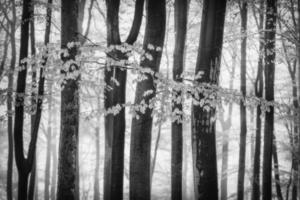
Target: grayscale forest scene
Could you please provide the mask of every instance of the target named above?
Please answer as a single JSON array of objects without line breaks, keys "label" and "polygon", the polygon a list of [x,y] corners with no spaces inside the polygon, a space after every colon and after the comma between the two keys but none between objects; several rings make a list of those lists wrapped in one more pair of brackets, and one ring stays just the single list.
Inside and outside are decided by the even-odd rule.
[{"label": "grayscale forest scene", "polygon": [[300,0],[0,0],[0,200],[300,200]]}]

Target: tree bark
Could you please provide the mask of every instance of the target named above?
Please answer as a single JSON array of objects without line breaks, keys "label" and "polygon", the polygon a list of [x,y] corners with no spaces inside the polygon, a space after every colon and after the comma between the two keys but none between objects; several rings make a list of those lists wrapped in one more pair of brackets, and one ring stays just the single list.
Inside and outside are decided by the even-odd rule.
[{"label": "tree bark", "polygon": [[[260,198],[260,167],[261,145],[261,107],[258,105],[256,108],[256,123],[255,144],[254,156],[253,165],[253,169],[252,190],[252,194],[251,199],[254,200],[259,200]],[[263,56],[264,44],[263,39],[264,37],[262,32],[264,21],[264,0],[260,0],[259,3],[260,12],[259,13],[259,23],[258,28],[260,32],[259,35],[260,42],[259,43],[259,56],[258,61],[257,74],[254,87],[255,89],[255,96],[258,98],[262,98],[263,94]]]},{"label": "tree bark", "polygon": [[[61,97],[61,122],[59,148],[58,178],[57,189],[57,200],[77,200],[79,197],[79,176],[78,153],[78,145],[79,141],[78,139],[79,117],[79,76],[75,76],[73,79],[65,77],[64,83],[62,84]],[[75,57],[78,51],[76,45],[67,49],[67,44],[71,42],[78,42],[78,26],[77,22],[78,16],[78,0],[66,1],[68,0],[63,0],[61,10],[61,47],[68,50],[69,55],[67,56],[62,55],[62,60],[66,65],[70,61],[75,60]],[[62,77],[77,70],[79,70],[79,66],[72,64],[67,66],[67,70],[62,72]]]},{"label": "tree bark", "polygon": [[283,196],[282,194],[280,182],[279,165],[278,158],[277,147],[275,133],[273,136],[273,152],[272,152],[274,167],[274,173],[275,183],[277,195],[277,199],[279,200],[283,200]]},{"label": "tree bark", "polygon": [[[150,176],[151,142],[152,123],[153,119],[151,115],[153,109],[147,108],[146,109],[145,113],[138,113],[139,119],[135,117],[132,119],[130,153],[130,200],[150,200]],[[158,72],[162,54],[162,51],[151,50],[147,48],[150,43],[152,46],[162,48],[164,43],[166,20],[166,4],[165,0],[153,0],[147,1],[146,10],[146,25],[143,48],[146,52],[152,54],[153,60],[145,59],[141,61],[141,67],[147,67],[156,72]],[[145,74],[147,79],[137,83],[135,98],[135,104],[139,104],[142,100],[148,105],[150,100],[153,98],[156,90],[154,84],[154,78],[149,74]],[[145,91],[152,90],[153,92],[151,95],[143,96]]]},{"label": "tree bark", "polygon": [[[107,64],[105,71],[105,84],[112,89],[105,89],[104,95],[105,97],[105,108],[106,110],[114,106],[119,105],[122,107],[117,115],[109,114],[105,116],[105,155],[104,178],[104,199],[106,200],[123,199],[124,153],[124,145],[126,122],[125,113],[125,109],[123,106],[126,100],[126,86],[127,72],[124,66],[111,66]],[[106,0],[107,8],[107,45],[121,45],[121,41],[119,31],[119,23],[118,19],[120,0]],[[135,11],[134,18],[130,32],[128,37],[125,43],[132,44],[136,41],[140,28],[142,20],[144,0],[137,0],[135,6]],[[115,60],[122,60],[126,61],[128,58],[125,53],[118,50],[114,50],[108,54],[108,58]],[[119,84],[115,84],[117,80]]]},{"label": "tree bark", "polygon": [[[207,110],[198,105],[193,105],[192,116],[192,140],[193,160],[194,176],[195,198],[200,200],[204,199],[217,200],[218,196],[217,161],[216,154],[215,122],[215,107],[208,105],[211,109]],[[200,39],[195,74],[197,74],[201,71],[203,72],[203,76],[195,81],[200,84],[204,83],[211,84],[218,84],[218,80],[220,67],[220,62],[223,39],[223,35],[226,6],[226,0],[205,0],[203,6]],[[200,101],[204,95],[200,93]]]},{"label": "tree bark", "polygon": [[246,72],[247,66],[246,68],[247,63],[246,59],[247,53],[246,51],[247,47],[247,22],[248,4],[246,0],[242,0],[240,3],[241,21],[241,32],[242,36],[241,49],[241,84],[240,88],[242,95],[244,99],[240,101],[240,130],[239,163],[238,172],[237,195],[237,199],[239,200],[243,200],[244,198],[244,187],[245,165],[246,152],[247,126],[247,115],[245,103],[246,91]]},{"label": "tree bark", "polygon": [[93,199],[96,200],[100,200],[99,182],[99,177],[100,161],[100,129],[98,125],[95,129],[95,134],[96,140],[95,138],[96,154],[96,162],[95,169],[94,186],[94,194]]},{"label": "tree bark", "polygon": [[[175,44],[173,56],[173,80],[177,82],[182,82],[182,78],[180,78],[184,68],[184,57],[185,43],[187,30],[188,4],[188,0],[175,0],[174,8],[175,26]],[[182,118],[182,114],[181,114],[176,114],[175,119],[172,123],[171,128],[172,135],[171,150],[171,200],[182,200],[182,160],[183,162],[182,153],[183,147]],[[172,104],[172,109],[173,113],[176,110],[182,112],[182,103],[176,103],[175,100]],[[176,98],[182,94],[174,89],[173,94],[173,98]]]},{"label": "tree bark", "polygon": [[[266,28],[265,37],[265,52],[264,56],[265,66],[265,96],[266,100],[270,102],[274,101],[274,89],[275,55],[276,55],[275,50],[275,40],[276,28],[277,0],[267,0],[266,9],[266,15],[265,30]],[[273,144],[274,122],[274,107],[270,105],[270,109],[265,115],[264,141],[263,164],[263,189],[262,193],[263,197],[263,200],[268,200],[272,199],[272,154]]]},{"label": "tree bark", "polygon": [[12,6],[12,23],[10,24],[11,30],[10,34],[11,56],[11,60],[9,69],[8,74],[8,85],[7,102],[8,122],[7,126],[8,138],[8,154],[7,169],[6,190],[7,196],[7,200],[12,200],[13,198],[13,190],[12,186],[13,178],[13,141],[14,143],[13,134],[13,102],[13,97],[12,99],[13,91],[14,73],[16,61],[16,46],[15,37],[16,15],[15,0],[11,0]]},{"label": "tree bark", "polygon": [[17,167],[19,176],[18,181],[18,199],[21,200],[27,199],[27,194],[28,178],[30,171],[27,160],[24,156],[23,143],[23,134],[24,112],[24,96],[21,95],[25,93],[27,66],[26,62],[25,64],[20,61],[28,56],[28,51],[29,29],[29,22],[32,16],[31,4],[31,0],[24,0],[23,3],[22,19],[21,28],[20,51],[19,66],[22,67],[22,70],[18,72],[16,95],[15,112],[14,137],[14,141],[16,165]]}]

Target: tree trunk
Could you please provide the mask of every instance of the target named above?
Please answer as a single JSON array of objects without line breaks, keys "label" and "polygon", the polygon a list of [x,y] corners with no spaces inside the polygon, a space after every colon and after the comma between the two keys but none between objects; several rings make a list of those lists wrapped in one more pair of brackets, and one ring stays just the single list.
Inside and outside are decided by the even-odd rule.
[{"label": "tree trunk", "polygon": [[95,138],[96,154],[96,162],[95,169],[94,186],[94,200],[100,200],[99,182],[99,177],[100,161],[100,129],[98,125],[95,129],[95,134],[96,140]]},{"label": "tree trunk", "polygon": [[[7,32],[6,31],[4,41],[3,54],[2,59],[0,65],[0,83],[1,81],[2,80],[5,69],[5,66],[7,58],[9,43],[9,38],[10,34],[11,33]],[[7,23],[7,27],[9,30],[9,23]]]},{"label": "tree trunk", "polygon": [[274,170],[275,186],[276,184],[277,199],[279,200],[283,200],[283,196],[282,194],[280,182],[279,165],[278,160],[277,147],[275,133],[273,136],[273,150],[272,154],[273,156]]},{"label": "tree trunk", "polygon": [[[150,175],[151,139],[152,123],[153,119],[151,115],[153,109],[147,108],[146,109],[145,113],[138,113],[139,119],[135,117],[132,119],[130,153],[130,200],[150,200]],[[146,9],[147,12],[146,17],[146,24],[145,35],[143,45],[144,50],[152,55],[153,59],[151,60],[145,59],[141,61],[141,67],[147,67],[155,72],[159,72],[159,67],[162,54],[162,51],[150,50],[146,47],[150,44],[156,47],[163,47],[164,42],[166,19],[166,10],[165,6],[166,4],[165,0],[152,0],[147,2]],[[150,100],[154,97],[155,91],[154,80],[152,76],[146,73],[147,79],[137,83],[135,98],[135,103],[136,105],[143,101],[148,105]],[[144,92],[152,89],[153,93],[151,95],[143,96]]]},{"label": "tree trunk", "polygon": [[[175,0],[174,8],[175,26],[175,44],[173,58],[173,80],[178,82],[182,82],[182,78],[180,78],[183,71],[184,65],[184,56],[185,44],[187,28],[188,4],[188,0]],[[172,120],[171,133],[172,131],[171,167],[171,200],[181,200],[182,198],[182,151],[183,142],[182,123],[182,113],[176,114],[175,119]],[[182,112],[182,103],[176,103],[174,100],[172,111],[179,110],[177,111]],[[181,96],[180,92],[174,90],[173,93],[174,97]]]},{"label": "tree trunk", "polygon": [[[221,200],[227,200],[227,189],[228,169],[228,163],[229,143],[229,134],[232,123],[233,102],[230,102],[228,108],[228,114],[226,119],[224,119],[224,116],[222,112],[221,114],[220,121],[221,123],[223,135],[222,148],[222,157],[221,186]],[[233,85],[235,76],[235,71],[237,56],[237,54],[234,50],[232,57],[232,70],[229,72],[231,73],[230,77],[229,90],[233,89]]]},{"label": "tree trunk", "polygon": [[[260,198],[260,167],[261,145],[261,107],[258,105],[256,108],[256,123],[255,144],[254,156],[253,165],[253,171],[252,188],[252,192],[251,199],[254,200],[259,200]],[[263,40],[264,36],[262,31],[264,22],[264,9],[265,11],[264,5],[265,1],[264,0],[260,0],[259,4],[260,2],[259,9],[260,9],[259,16],[259,23],[258,28],[260,32],[259,37],[260,40],[259,45],[259,54],[258,63],[257,74],[254,87],[255,89],[255,96],[258,98],[262,98],[263,94],[263,56],[264,44]]]},{"label": "tree trunk", "polygon": [[54,129],[53,134],[53,140],[51,149],[53,150],[51,151],[52,157],[52,165],[51,182],[51,187],[50,192],[51,200],[55,200],[56,198],[56,190],[57,174],[57,158],[56,141],[56,129]]},{"label": "tree trunk", "polygon": [[[193,105],[192,116],[192,140],[193,160],[194,176],[195,198],[201,200],[203,199],[218,200],[218,189],[217,166],[216,149],[215,126],[215,107],[208,105],[211,109],[207,110],[198,105]],[[218,84],[218,80],[220,67],[220,62],[223,39],[223,34],[226,6],[226,0],[205,0],[203,6],[200,39],[195,73],[197,74],[201,71],[204,73],[202,77],[196,80],[199,84],[203,83],[214,84]],[[200,94],[200,101],[203,97],[203,94]]]},{"label": "tree trunk", "polygon": [[51,79],[48,84],[49,97],[48,100],[48,121],[47,134],[46,136],[47,140],[46,159],[45,175],[44,192],[44,198],[45,200],[49,200],[50,198],[49,190],[50,188],[50,173],[51,159],[51,155],[52,139],[55,140],[55,138],[53,138],[52,129],[52,106],[52,84]]},{"label": "tree trunk", "polygon": [[[243,200],[244,198],[244,187],[245,165],[246,150],[247,128],[247,115],[245,103],[245,99],[240,101],[240,131],[239,162],[238,173],[237,194],[237,199],[239,200]],[[247,63],[246,58],[247,52],[246,54],[247,44],[247,19],[248,7],[247,2],[248,1],[244,0],[240,3],[241,21],[241,32],[242,36],[241,51],[241,84],[240,88],[244,99],[246,96],[246,65]]]},{"label": "tree trunk", "polygon": [[[32,169],[30,173],[29,180],[28,196],[28,200],[33,200],[36,190],[36,181],[35,183],[36,177],[36,155],[34,155],[34,159]],[[37,101],[37,95],[35,91],[36,91],[37,85],[37,75],[35,67],[36,65],[34,62],[31,67],[32,69],[32,81],[31,90],[32,88],[31,97],[31,105],[33,113],[35,113],[36,109]],[[35,43],[35,30],[34,17],[30,19],[30,31],[31,55],[33,58],[36,54]],[[35,114],[31,114],[31,132],[33,135],[33,131],[35,120]],[[31,6],[32,11],[32,16],[34,16],[34,10],[34,6]]]},{"label": "tree trunk", "polygon": [[[104,199],[106,200],[123,199],[123,193],[124,149],[125,130],[126,126],[125,108],[123,106],[126,99],[126,87],[127,71],[125,66],[110,66],[108,63],[105,70],[105,83],[112,89],[106,89],[104,93],[105,97],[105,109],[107,110],[112,107],[118,105],[122,107],[117,115],[109,114],[105,116],[105,155],[104,178]],[[107,8],[107,45],[121,45],[121,42],[119,32],[119,23],[118,19],[120,0],[113,1],[111,0],[106,0]],[[126,41],[129,44],[133,44],[136,40],[138,35],[142,20],[144,0],[137,0],[135,6],[135,12],[134,17],[129,35]],[[108,53],[108,58],[115,60],[122,60],[126,61],[128,58],[125,53],[115,49],[111,52]],[[119,84],[115,84],[117,80]]]},{"label": "tree trunk", "polygon": [[12,19],[10,35],[11,55],[11,60],[8,75],[8,85],[7,102],[8,124],[7,123],[8,141],[8,151],[7,172],[7,178],[6,182],[7,184],[6,186],[7,200],[12,200],[13,198],[13,190],[12,186],[13,174],[13,139],[13,115],[12,117],[13,111],[13,97],[12,99],[13,91],[14,73],[16,61],[16,50],[15,33],[16,11],[15,4],[15,0],[11,0],[12,6]]},{"label": "tree trunk", "polygon": [[20,56],[19,60],[20,60],[19,66],[24,69],[18,72],[16,95],[15,112],[14,137],[14,141],[16,165],[18,170],[19,177],[18,182],[18,199],[21,200],[27,199],[28,176],[31,170],[28,165],[26,158],[24,157],[23,142],[23,134],[24,112],[24,98],[21,94],[25,93],[27,67],[27,63],[22,63],[21,60],[28,56],[28,51],[29,29],[29,22],[32,16],[31,4],[32,4],[31,0],[24,0],[23,3],[22,20],[21,27],[20,50]]},{"label": "tree trunk", "polygon": [[[276,28],[277,0],[267,0],[266,9],[266,15],[265,30],[266,28],[265,37],[265,54],[264,59],[265,57],[265,96],[266,100],[270,102],[274,101],[274,89],[275,55],[276,55],[275,50],[275,40]],[[264,148],[263,157],[264,155],[263,164],[263,190],[262,194],[263,196],[263,200],[270,200],[272,197],[272,154],[273,144],[274,122],[274,107],[270,106],[269,112],[266,112],[265,117],[264,140]]]},{"label": "tree trunk", "polygon": [[[79,197],[79,184],[78,145],[79,141],[78,139],[79,117],[79,75],[71,79],[65,78],[64,84],[62,85],[61,98],[61,121],[59,151],[58,176],[57,191],[57,200],[77,200]],[[77,22],[78,14],[78,0],[69,1],[63,0],[61,10],[61,48],[67,48],[67,44],[71,42],[78,42],[78,26]],[[69,55],[67,56],[62,55],[62,59],[65,64],[68,61],[74,60],[78,50],[77,49],[76,44],[72,47],[68,48]],[[62,77],[77,70],[79,70],[79,66],[72,64],[67,67],[68,71],[62,71]]]}]

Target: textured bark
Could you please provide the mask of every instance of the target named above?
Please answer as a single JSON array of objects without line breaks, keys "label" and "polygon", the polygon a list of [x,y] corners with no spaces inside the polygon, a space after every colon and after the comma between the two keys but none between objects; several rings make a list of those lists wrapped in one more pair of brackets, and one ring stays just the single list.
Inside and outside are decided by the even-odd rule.
[{"label": "textured bark", "polygon": [[[153,119],[151,115],[152,110],[148,107],[144,113],[139,113],[139,120],[135,116],[132,120],[130,152],[130,200],[150,200],[150,174],[151,140],[152,123]],[[151,60],[145,59],[141,61],[141,67],[147,67],[156,72],[158,72],[162,53],[161,51],[149,50],[147,47],[149,43],[157,47],[163,47],[164,41],[166,21],[166,10],[165,6],[166,4],[165,0],[152,0],[147,2],[146,9],[146,27],[143,45],[143,49],[152,55],[153,59]],[[137,83],[135,98],[135,104],[139,104],[143,99],[147,105],[153,96],[154,98],[155,90],[153,77],[147,74],[147,79]],[[147,96],[143,96],[144,92],[148,90],[153,90],[152,95]]]},{"label": "textured bark", "polygon": [[[78,147],[79,109],[79,77],[75,77],[71,79],[66,77],[65,82],[62,86],[61,97],[61,122],[59,148],[58,178],[57,189],[57,200],[74,200],[79,198],[79,182]],[[77,22],[78,14],[78,0],[66,1],[68,0],[62,0],[61,17],[61,48],[66,49],[69,42],[78,42],[78,26]],[[65,63],[70,60],[74,60],[77,53],[77,47],[75,46],[68,48],[69,55],[67,56],[62,55],[62,61]],[[74,70],[78,70],[79,66],[71,64],[66,71],[62,71],[62,76],[64,76],[68,73],[74,72]]]},{"label": "textured bark", "polygon": [[[237,199],[239,200],[243,200],[244,198],[244,188],[245,166],[246,150],[247,144],[246,146],[247,128],[247,118],[246,107],[243,100],[241,100],[240,103],[240,133],[239,156],[238,178],[237,189]],[[241,49],[241,67],[240,71],[241,75],[241,82],[240,89],[244,99],[246,96],[246,66],[247,60],[246,62],[247,51],[246,53],[247,45],[247,36],[244,34],[247,34],[247,22],[248,4],[246,0],[242,0],[240,4],[241,20],[241,32],[242,36]]]},{"label": "textured bark", "polygon": [[[105,155],[104,178],[104,199],[106,200],[123,199],[123,188],[124,154],[124,143],[126,123],[125,112],[125,108],[123,107],[117,115],[109,114],[105,116]],[[117,105],[124,105],[126,98],[126,85],[127,71],[121,68],[125,66],[107,66],[105,70],[105,83],[112,89],[106,89],[104,93],[105,97],[105,109],[107,109]],[[119,30],[119,23],[118,19],[120,0],[106,0],[107,10],[107,15],[106,19],[107,27],[107,45],[121,45]],[[141,24],[143,11],[144,0],[137,0],[135,6],[135,11],[134,18],[130,32],[126,42],[129,44],[133,44],[137,38]],[[112,59],[117,60],[127,60],[128,58],[125,53],[117,50],[114,50],[107,55]],[[117,80],[118,84],[113,79]]]},{"label": "textured bark", "polygon": [[[255,144],[254,156],[253,165],[253,169],[252,190],[251,199],[254,200],[259,200],[260,198],[260,167],[261,145],[261,107],[257,105],[256,110],[256,123]],[[264,46],[263,37],[264,37],[262,32],[260,32],[259,36],[260,40],[259,47],[259,56],[258,61],[257,74],[254,87],[255,89],[255,96],[258,98],[262,98],[263,94],[263,55]],[[259,4],[260,11],[259,16],[259,20],[258,29],[261,30],[263,29],[264,19],[264,0],[260,0]]]},{"label": "textured bark", "polygon": [[[267,0],[266,9],[266,15],[265,30],[266,28],[265,37],[265,52],[264,56],[265,66],[265,97],[267,101],[274,101],[274,89],[275,55],[276,55],[275,50],[275,44],[276,24],[277,4],[276,6],[277,0]],[[266,112],[265,116],[264,139],[263,165],[263,188],[262,190],[263,200],[270,200],[272,197],[272,155],[273,143],[274,121],[274,108],[272,105],[269,112]]]},{"label": "textured bark", "polygon": [[16,59],[16,50],[15,33],[16,23],[15,25],[16,19],[16,15],[15,0],[11,0],[12,8],[12,21],[10,25],[11,29],[10,34],[11,58],[10,67],[9,66],[8,77],[8,85],[7,102],[8,122],[7,121],[8,142],[8,152],[7,171],[6,188],[7,200],[12,200],[13,198],[13,190],[12,186],[13,174],[13,125],[13,118],[12,114],[13,110],[13,104],[12,99],[14,78],[13,73],[15,69]]},{"label": "textured bark", "polygon": [[276,186],[277,198],[279,200],[283,200],[283,197],[281,189],[280,181],[279,166],[277,150],[277,147],[275,133],[273,136],[273,150],[272,154],[273,156],[274,170],[275,186]]},{"label": "textured bark", "polygon": [[[187,30],[188,4],[188,0],[175,0],[174,8],[175,34],[175,46],[173,56],[173,80],[178,82],[182,82],[182,78],[180,78],[184,68],[184,57],[186,34]],[[172,122],[171,131],[172,140],[171,145],[171,200],[182,200],[182,160],[183,162],[182,154],[183,148],[182,117],[180,114],[178,119]],[[180,103],[173,102],[173,106],[172,110],[182,111],[182,104]],[[174,95],[174,98],[181,95],[179,91],[173,91]]]},{"label": "textured bark", "polygon": [[[300,64],[300,44],[299,46],[300,36],[300,0],[298,0],[297,3],[298,22],[297,30],[298,32],[297,54],[298,66],[298,81],[297,79],[298,85],[297,89],[298,97],[298,105],[300,101]],[[298,174],[297,181],[297,189],[294,190],[297,190],[297,196],[299,200],[300,198],[300,175],[299,171],[300,167],[300,163],[299,156],[298,157],[298,163],[294,163],[297,164],[297,172],[296,177]],[[295,121],[297,125],[298,123],[297,132],[298,142],[297,147],[298,153],[299,155],[300,149],[300,132],[299,128],[300,122],[299,105],[298,106],[298,115],[296,120]]]},{"label": "textured bark", "polygon": [[[194,177],[195,199],[200,200],[204,199],[217,200],[218,196],[217,163],[216,152],[215,123],[215,108],[209,105],[210,109],[206,110],[202,107],[194,104],[192,112],[192,141],[193,159]],[[220,68],[220,62],[223,39],[223,35],[226,6],[226,0],[205,0],[203,6],[200,39],[195,73],[197,74],[201,71],[204,73],[202,77],[196,80],[199,84],[203,83],[218,84],[218,80]],[[203,94],[200,94],[200,99],[203,98]]]}]

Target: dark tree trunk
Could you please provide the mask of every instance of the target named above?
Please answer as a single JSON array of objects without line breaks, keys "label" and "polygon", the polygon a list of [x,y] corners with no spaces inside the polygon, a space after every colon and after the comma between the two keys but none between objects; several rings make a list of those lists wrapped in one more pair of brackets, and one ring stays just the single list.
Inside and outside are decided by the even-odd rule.
[{"label": "dark tree trunk", "polygon": [[[244,198],[244,187],[245,165],[246,152],[247,122],[247,117],[246,108],[244,100],[240,100],[240,131],[239,162],[238,173],[237,194],[237,199],[239,200],[243,200]],[[246,63],[247,63],[246,59],[247,51],[246,53],[247,45],[247,19],[248,7],[247,2],[248,1],[244,0],[240,3],[241,21],[241,32],[242,36],[241,49],[241,84],[240,89],[244,99],[246,96]]]},{"label": "dark tree trunk", "polygon": [[[264,55],[265,63],[265,97],[267,101],[274,101],[274,89],[275,55],[276,55],[275,50],[275,40],[276,28],[277,0],[267,0],[266,9],[266,15],[265,30],[266,28],[265,37],[265,57]],[[275,107],[271,106],[269,112],[266,112],[265,117],[264,141],[263,164],[263,189],[262,193],[263,197],[263,200],[270,200],[272,197],[272,155],[273,143],[274,121],[274,108]]]},{"label": "dark tree trunk", "polygon": [[[182,78],[180,78],[183,71],[184,65],[184,56],[185,44],[187,28],[187,22],[188,0],[175,0],[174,8],[175,24],[175,45],[173,59],[173,80],[178,82],[182,82]],[[181,200],[182,198],[182,152],[183,141],[182,124],[182,118],[181,114],[176,115],[175,121],[172,122],[171,130],[172,134],[171,157],[171,200]],[[172,111],[177,110],[182,112],[182,103],[176,103],[174,100]],[[173,91],[174,98],[181,95],[177,90]]]},{"label": "dark tree trunk", "polygon": [[283,197],[281,189],[280,181],[279,166],[277,150],[277,147],[275,133],[273,136],[273,150],[272,154],[273,156],[274,170],[275,186],[276,184],[277,199],[279,200],[283,200]]},{"label": "dark tree trunk", "polygon": [[[153,109],[147,108],[145,113],[139,113],[139,120],[135,116],[132,120],[130,152],[130,200],[150,200],[150,175],[151,139],[152,123],[153,119],[151,115]],[[164,43],[166,20],[166,4],[165,0],[153,0],[147,1],[146,10],[146,24],[145,35],[143,45],[144,50],[152,55],[153,59],[151,60],[145,59],[141,61],[141,67],[147,67],[155,72],[159,72],[159,67],[162,54],[162,51],[150,50],[146,47],[150,44],[156,47],[162,48]],[[155,93],[154,78],[150,75],[146,73],[147,79],[137,83],[135,98],[135,104],[139,104],[143,99],[147,105],[148,105],[151,98],[153,98]],[[145,91],[149,90],[153,91],[152,95],[147,96],[143,96]]]},{"label": "dark tree trunk", "polygon": [[[64,84],[62,85],[61,98],[61,121],[59,151],[58,175],[57,192],[57,200],[75,200],[79,198],[79,188],[78,147],[79,109],[79,76],[72,79],[65,78]],[[63,0],[61,10],[61,48],[67,48],[67,44],[71,42],[78,42],[78,26],[77,22],[78,14],[78,0],[66,1],[68,0]],[[78,50],[76,46],[68,48],[69,55],[67,56],[62,55],[62,59],[64,63],[71,60],[74,60]],[[62,71],[62,76],[65,76],[69,73],[79,70],[79,65],[71,64],[66,71]]]},{"label": "dark tree trunk", "polygon": [[[257,105],[256,110],[256,128],[254,157],[253,164],[253,169],[252,190],[252,194],[251,199],[254,200],[259,200],[260,198],[260,167],[261,145],[261,107]],[[260,31],[263,29],[264,19],[264,0],[260,0],[260,5],[259,6],[260,10],[259,15],[259,23],[258,28],[260,32],[259,36],[260,40],[259,45],[259,54],[258,63],[257,74],[254,87],[255,89],[255,96],[258,98],[262,98],[263,94],[263,56],[264,44],[263,39],[264,37],[262,32]]]},{"label": "dark tree trunk", "polygon": [[13,124],[13,115],[12,117],[13,109],[13,101],[12,97],[13,93],[13,86],[14,78],[13,73],[15,69],[16,59],[16,48],[15,35],[16,11],[15,4],[15,0],[11,0],[12,6],[12,19],[10,35],[11,55],[11,60],[8,75],[8,85],[7,102],[8,122],[7,126],[8,138],[8,151],[7,172],[7,178],[6,182],[7,184],[6,186],[7,200],[12,200],[13,198],[13,189],[12,185],[13,173]]},{"label": "dark tree trunk", "polygon": [[[200,106],[194,105],[192,112],[192,139],[193,159],[194,177],[195,199],[200,200],[204,199],[217,200],[218,196],[217,162],[216,153],[215,121],[215,107],[208,105],[211,109],[207,110]],[[202,77],[196,80],[199,84],[203,83],[214,84],[218,84],[218,80],[220,68],[220,62],[223,39],[223,35],[226,6],[226,0],[205,0],[203,6],[201,29],[198,53],[195,73],[197,74],[201,71],[204,73]],[[200,94],[200,99],[203,98],[203,94]]]},{"label": "dark tree trunk", "polygon": [[20,61],[28,56],[28,51],[29,29],[29,23],[32,16],[31,9],[31,0],[23,0],[23,7],[21,28],[20,49],[20,56],[19,60],[20,60],[19,66],[24,69],[18,72],[16,95],[15,112],[14,137],[14,141],[16,165],[18,170],[19,177],[18,182],[18,199],[21,200],[27,199],[27,194],[28,178],[30,171],[27,160],[24,156],[23,143],[23,134],[24,112],[24,98],[21,94],[25,93],[27,67],[26,63]]},{"label": "dark tree trunk", "polygon": [[[126,84],[127,72],[124,66],[111,66],[108,64],[105,70],[105,83],[112,89],[105,89],[105,110],[117,105],[123,106],[117,115],[109,114],[105,116],[105,156],[104,179],[104,199],[106,200],[123,199],[123,188],[124,154],[124,145],[126,122],[124,105],[126,98]],[[106,0],[107,8],[107,45],[121,45],[121,42],[119,32],[119,23],[118,19],[120,0]],[[132,44],[136,41],[138,35],[142,20],[144,0],[138,0],[136,1],[134,18],[130,32],[128,37],[125,43]],[[125,53],[117,50],[114,50],[108,54],[109,59],[118,60],[127,60],[128,58]],[[115,84],[114,78],[119,84]]]}]

